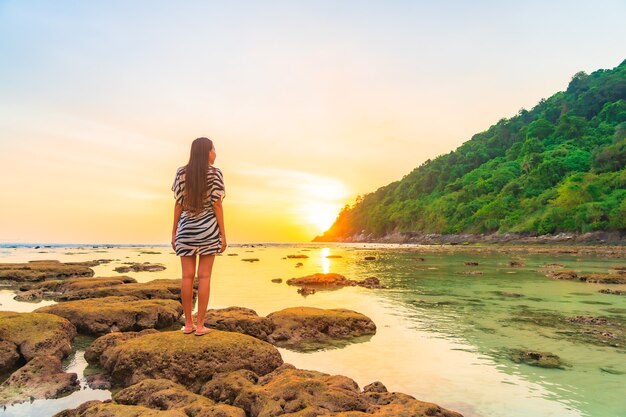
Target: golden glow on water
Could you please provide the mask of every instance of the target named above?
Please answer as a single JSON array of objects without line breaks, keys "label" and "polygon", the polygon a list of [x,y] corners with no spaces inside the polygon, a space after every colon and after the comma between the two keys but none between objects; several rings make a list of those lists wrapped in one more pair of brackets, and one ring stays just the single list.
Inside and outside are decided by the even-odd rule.
[{"label": "golden glow on water", "polygon": [[327,274],[330,270],[330,266],[331,260],[327,257],[330,253],[330,248],[322,248],[321,253],[321,261],[323,273]]}]

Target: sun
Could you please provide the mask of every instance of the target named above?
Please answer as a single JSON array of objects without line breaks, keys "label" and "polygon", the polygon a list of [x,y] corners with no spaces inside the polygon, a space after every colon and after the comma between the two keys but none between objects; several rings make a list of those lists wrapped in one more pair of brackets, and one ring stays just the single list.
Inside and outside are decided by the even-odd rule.
[{"label": "sun", "polygon": [[334,222],[341,208],[340,204],[318,202],[313,203],[309,203],[306,208],[306,217],[308,222],[318,228],[320,233],[329,229]]}]

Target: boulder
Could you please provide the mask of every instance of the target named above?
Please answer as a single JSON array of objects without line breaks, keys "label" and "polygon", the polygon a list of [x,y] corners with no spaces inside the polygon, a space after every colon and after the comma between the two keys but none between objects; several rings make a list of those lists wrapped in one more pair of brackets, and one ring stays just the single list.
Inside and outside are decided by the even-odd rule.
[{"label": "boulder", "polygon": [[14,300],[22,302],[36,302],[34,303],[40,302],[43,298],[44,292],[40,288],[36,290],[31,290],[19,292],[13,297]]},{"label": "boulder", "polygon": [[562,368],[564,364],[557,355],[547,352],[530,351],[514,349],[510,354],[510,359],[517,363],[524,363],[533,366],[548,368]]},{"label": "boulder", "polygon": [[[284,415],[303,416],[318,416],[340,411],[357,410],[365,411],[367,407],[366,401],[360,397],[360,393],[357,384],[349,378],[338,375],[333,376],[319,372],[295,369],[292,365],[286,365],[263,377],[259,377],[256,383],[243,383],[233,402],[234,406],[242,408],[248,416],[254,417],[258,416],[269,417]],[[215,389],[216,383],[212,381],[201,389],[204,395],[212,394],[222,397],[221,393]],[[234,389],[231,384],[228,389]]]},{"label": "boulder", "polygon": [[62,369],[61,360],[55,356],[38,356],[16,371],[6,380],[0,386],[0,405],[4,405],[13,404],[40,398],[48,399],[51,398],[57,398],[62,395],[80,388],[76,373],[65,373]]},{"label": "boulder", "polygon": [[283,279],[282,281],[282,278],[275,278],[271,280],[271,282],[276,283],[282,283]]},{"label": "boulder", "polygon": [[182,314],[182,307],[179,302],[172,300],[140,300],[135,297],[125,296],[127,297],[108,297],[65,302],[40,308],[35,311],[55,314],[65,318],[75,325],[79,333],[91,335],[100,335],[111,332],[122,331],[138,331],[149,328],[165,328],[173,325]]},{"label": "boulder", "polygon": [[246,308],[233,306],[221,309],[211,309],[207,311],[205,318],[205,326],[224,331],[237,332],[252,336],[262,340],[267,341],[269,336],[275,329],[273,322],[268,317],[259,317],[254,310]]},{"label": "boulder", "polygon": [[[95,400],[84,403],[75,409],[70,409],[62,411],[52,417],[190,417],[181,410],[156,410],[141,406],[135,406],[118,404],[111,402],[103,402]],[[194,417],[205,417],[204,414]],[[218,415],[214,417],[223,417]]]},{"label": "boulder", "polygon": [[91,298],[99,298],[113,296],[133,296],[139,299],[161,299],[180,300],[181,280],[173,279],[160,279],[144,283],[132,283],[120,285],[106,286],[99,286],[94,288],[78,290],[67,292],[57,297],[57,300],[62,301],[75,300]]},{"label": "boulder", "polygon": [[99,364],[100,357],[104,351],[124,341],[149,334],[159,333],[159,331],[154,329],[146,329],[139,332],[117,332],[109,333],[94,340],[86,350],[84,356],[88,363],[93,364]]},{"label": "boulder", "polygon": [[376,327],[372,320],[365,315],[346,309],[322,309],[310,307],[295,307],[282,310],[270,314],[266,317],[271,320],[275,328],[274,332],[269,336],[268,341],[277,346],[303,350],[316,349],[338,342],[348,340],[356,337],[376,334]]},{"label": "boulder", "polygon": [[67,356],[72,350],[71,344],[76,334],[76,328],[67,320],[52,314],[36,313],[23,313],[0,311],[0,372],[10,371],[17,365],[20,358],[27,362],[38,356],[53,356],[60,358]]},{"label": "boulder", "polygon": [[159,264],[154,264],[147,262],[142,263],[130,263],[126,266],[122,266],[114,268],[114,271],[121,273],[126,273],[131,271],[136,272],[145,272],[143,271],[151,272],[163,271],[167,268],[163,265]]},{"label": "boulder", "polygon": [[620,290],[606,289],[602,289],[598,292],[605,294],[622,295],[626,295],[626,290]]},{"label": "boulder", "polygon": [[546,275],[551,278],[555,279],[564,280],[578,280],[579,278],[578,274],[576,271],[570,270],[548,270],[550,271],[546,271]]},{"label": "boulder", "polygon": [[508,264],[509,267],[524,267],[525,265],[525,263],[515,260],[511,260],[513,261],[509,261]]},{"label": "boulder", "polygon": [[364,392],[361,396],[368,404],[367,412],[355,411],[340,412],[327,414],[327,416],[340,417],[463,417],[460,413],[443,408],[436,404],[418,400],[407,394],[391,392]]},{"label": "boulder", "polygon": [[20,282],[32,282],[41,281],[49,279],[61,279],[73,277],[88,276],[93,276],[94,272],[90,267],[76,263],[64,263],[54,260],[46,260],[44,261],[30,261],[27,263],[0,263],[0,280],[4,280]]},{"label": "boulder", "polygon": [[[347,279],[345,276],[334,273],[322,274],[324,273],[317,273],[315,274],[287,280],[287,285],[298,286],[302,288],[319,289],[333,289],[342,288],[346,286],[361,286],[367,288],[384,288],[376,277],[370,277],[360,281]],[[308,295],[315,292],[308,292],[308,290],[297,291],[303,295]]]},{"label": "boulder", "polygon": [[166,379],[147,379],[122,390],[113,395],[113,399],[117,404],[132,405],[137,405],[153,409],[166,410],[179,410],[184,412],[188,416],[196,416],[245,417],[244,410],[225,404],[217,404],[209,398],[190,392],[184,387]]},{"label": "boulder", "polygon": [[374,256],[366,256],[365,255],[364,260],[376,260],[376,257]]},{"label": "boulder", "polygon": [[309,286],[332,287],[340,287],[353,285],[352,281],[347,279],[342,275],[334,273],[322,274],[324,273],[318,273],[311,275],[287,280],[287,285],[301,286]]},{"label": "boulder", "polygon": [[259,376],[249,371],[240,371],[217,375],[203,386],[199,393],[216,401],[225,402],[244,409],[247,416],[254,417],[295,416],[301,417],[332,416],[390,416],[417,417],[421,416],[450,417],[462,417],[460,414],[440,407],[435,404],[423,402],[405,394],[397,393],[389,393],[382,383],[378,382],[369,385],[360,393],[357,383],[348,377],[298,369],[288,364],[284,364],[273,372],[264,376]]},{"label": "boulder", "polygon": [[157,379],[164,378],[183,385],[195,392],[215,374],[243,369],[248,369],[260,375],[266,374],[280,366],[283,362],[279,352],[275,347],[258,339],[238,333],[215,330],[208,335],[197,337],[186,335],[178,331],[147,335],[122,342],[104,352],[100,358],[101,365],[111,376],[113,382],[117,385],[126,387],[148,378]]},{"label": "boulder", "polygon": [[304,254],[297,254],[293,255],[287,255],[287,258],[290,259],[304,259],[309,258],[309,256]]},{"label": "boulder", "polygon": [[626,274],[616,273],[595,273],[582,276],[580,279],[588,283],[614,284],[626,284]]}]

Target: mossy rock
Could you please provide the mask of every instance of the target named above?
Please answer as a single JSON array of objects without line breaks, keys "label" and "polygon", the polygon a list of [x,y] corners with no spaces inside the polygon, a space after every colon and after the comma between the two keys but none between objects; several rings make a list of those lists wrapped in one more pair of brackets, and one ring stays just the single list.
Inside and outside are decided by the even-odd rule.
[{"label": "mossy rock", "polygon": [[271,320],[265,317],[259,317],[254,310],[242,307],[233,306],[228,308],[218,309],[211,309],[207,311],[204,322],[207,327],[225,331],[237,332],[249,335],[265,341],[267,341],[270,334],[274,331],[275,327]]},{"label": "mossy rock", "polygon": [[49,279],[61,279],[75,277],[86,277],[94,275],[94,271],[87,266],[76,263],[64,263],[54,260],[44,261],[30,261],[27,263],[0,263],[0,280],[4,280],[20,282],[32,282],[41,281]]},{"label": "mossy rock", "polygon": [[209,398],[199,395],[187,390],[184,386],[175,383],[166,379],[147,379],[122,390],[113,395],[113,400],[118,404],[143,406],[148,408],[164,410],[179,410],[184,412],[188,416],[202,416],[245,417],[244,410],[225,404],[217,404]]},{"label": "mossy rock", "polygon": [[317,273],[315,274],[287,280],[287,285],[300,286],[307,286],[330,287],[339,287],[355,285],[353,281],[349,280],[344,276],[340,274],[332,273],[322,274],[324,273]]},{"label": "mossy rock", "polygon": [[200,393],[216,401],[223,401],[245,410],[248,417],[270,417],[286,415],[295,417],[334,416],[384,416],[423,417],[427,416],[444,417],[463,417],[458,413],[444,409],[434,404],[420,401],[408,395],[399,393],[391,393],[379,382],[369,385],[361,392],[356,382],[350,378],[340,375],[331,375],[320,372],[297,369],[289,364],[284,364],[273,372],[264,376],[259,376],[249,371],[239,371],[217,375],[203,386]]},{"label": "mossy rock", "polygon": [[136,297],[125,296],[127,297],[108,297],[65,302],[40,308],[35,311],[55,314],[65,318],[75,325],[79,333],[98,336],[106,333],[118,331],[138,331],[150,328],[164,328],[172,326],[182,314],[182,307],[179,302],[172,300],[141,300]]},{"label": "mossy rock", "polygon": [[268,341],[278,346],[301,350],[319,349],[341,340],[348,340],[363,336],[370,336],[376,333],[376,326],[372,320],[363,314],[347,309],[322,309],[310,307],[295,307],[284,309],[270,314],[266,317],[271,320],[275,328],[274,332],[269,336]]},{"label": "mossy rock", "polygon": [[100,286],[93,288],[88,288],[66,292],[55,299],[62,301],[75,300],[91,298],[100,298],[112,296],[133,296],[139,299],[161,299],[180,300],[181,280],[171,279],[161,279],[143,283],[130,283],[121,285],[105,286]]},{"label": "mossy rock", "polygon": [[76,373],[67,373],[63,371],[60,358],[53,356],[38,356],[16,371],[6,380],[0,386],[0,405],[6,405],[19,403],[40,398],[46,399],[57,398],[80,388]]},{"label": "mossy rock", "polygon": [[100,360],[100,357],[104,351],[124,341],[150,334],[155,334],[160,332],[154,329],[146,329],[139,332],[115,332],[104,335],[94,340],[86,350],[84,356],[88,363],[93,364],[99,364]]},{"label": "mossy rock", "polygon": [[76,329],[68,320],[52,314],[38,313],[23,313],[0,311],[0,367],[0,372],[6,372],[15,368],[21,360],[27,362],[38,356],[54,356],[60,359],[66,357],[72,350],[71,344],[76,334]]},{"label": "mossy rock", "polygon": [[527,364],[531,366],[535,366],[545,368],[556,368],[563,369],[564,364],[558,356],[549,352],[543,352],[515,349],[510,352],[510,359],[514,362]]},{"label": "mossy rock", "polygon": [[183,385],[195,392],[214,375],[221,372],[228,372],[240,369],[248,369],[261,375],[271,372],[283,363],[280,353],[274,346],[255,338],[238,333],[215,330],[203,336],[186,335],[179,331],[166,332],[159,334],[148,335],[122,342],[104,352],[100,358],[101,365],[111,376],[114,383],[125,388],[144,379],[155,379],[164,378]]}]

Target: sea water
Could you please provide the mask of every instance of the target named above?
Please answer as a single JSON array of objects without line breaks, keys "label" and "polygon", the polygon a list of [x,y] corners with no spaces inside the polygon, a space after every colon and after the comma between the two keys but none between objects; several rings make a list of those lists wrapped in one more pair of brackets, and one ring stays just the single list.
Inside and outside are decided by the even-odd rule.
[{"label": "sea water", "polygon": [[[626,355],[623,350],[573,340],[547,327],[514,320],[519,313],[603,316],[623,319],[626,315],[626,297],[599,293],[600,288],[626,289],[624,285],[603,285],[549,279],[541,271],[544,264],[559,262],[569,269],[586,272],[608,272],[611,266],[626,264],[625,259],[576,254],[436,250],[423,246],[344,244],[252,244],[232,246],[217,259],[214,267],[209,308],[240,306],[252,308],[261,316],[288,307],[348,308],[367,315],[376,323],[377,331],[374,336],[346,346],[305,353],[279,349],[285,361],[299,368],[349,376],[362,386],[379,380],[391,391],[403,392],[460,412],[467,417],[572,417],[577,416],[626,417]],[[110,261],[94,267],[96,277],[128,275],[143,283],[155,279],[180,277],[180,262],[169,246],[67,245],[16,246],[4,245],[0,250],[0,262],[22,262],[41,259],[56,259],[64,262],[106,259]],[[67,371],[79,373],[82,390],[60,399],[32,401],[0,410],[0,416],[50,416],[64,408],[72,408],[89,399],[110,399],[110,391],[88,389],[84,379],[84,350],[91,339],[77,340],[76,351],[64,363]],[[378,277],[385,289],[350,287],[302,296],[285,280],[318,272],[343,274],[350,279],[360,280],[372,276]],[[567,365],[562,369],[546,369],[513,362],[507,354],[512,348],[556,353]],[[26,303],[13,301],[13,290],[1,289],[0,309],[26,312],[55,302]],[[159,272],[118,273],[113,270],[127,262],[162,263],[167,269]],[[524,266],[513,268],[507,264],[512,260],[523,262]],[[306,259],[289,259],[287,255],[308,255]],[[478,262],[478,266],[465,266],[468,261]],[[273,278],[283,278],[283,283],[272,283]],[[245,258],[258,258],[257,262],[245,262]],[[472,276],[467,271],[481,271]]]}]

